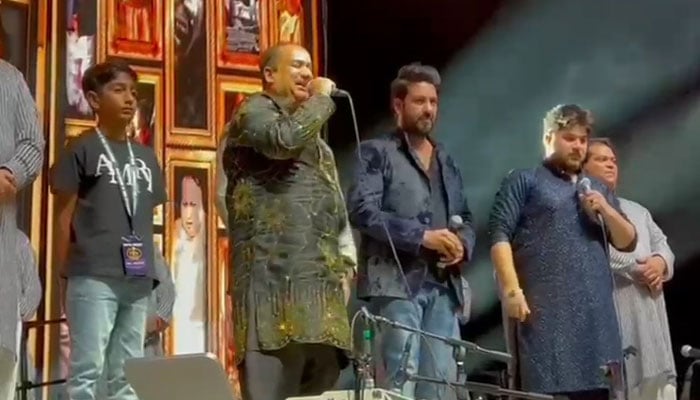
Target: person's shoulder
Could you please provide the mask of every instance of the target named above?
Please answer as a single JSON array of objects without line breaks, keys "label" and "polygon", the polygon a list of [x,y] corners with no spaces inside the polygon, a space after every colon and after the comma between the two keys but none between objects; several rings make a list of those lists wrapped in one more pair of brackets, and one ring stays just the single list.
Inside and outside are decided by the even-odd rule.
[{"label": "person's shoulder", "polygon": [[436,152],[440,157],[444,158],[446,164],[453,169],[460,170],[457,160],[450,151],[452,149],[447,145],[440,141],[434,141]]},{"label": "person's shoulder", "polygon": [[372,148],[382,150],[394,150],[398,148],[400,141],[396,138],[394,134],[389,133],[385,133],[373,138],[361,141],[361,147],[364,148],[370,149]]},{"label": "person's shoulder", "polygon": [[646,214],[650,212],[646,207],[639,203],[622,197],[617,196],[620,203],[620,206],[624,209],[626,213],[633,211],[642,214]]},{"label": "person's shoulder", "polygon": [[527,180],[534,179],[540,171],[540,167],[532,167],[528,168],[518,168],[510,169],[506,174],[504,179],[510,180],[514,180],[527,179]]},{"label": "person's shoulder", "polygon": [[592,189],[595,190],[602,192],[602,193],[611,192],[610,188],[601,180],[593,176],[585,174],[583,177],[584,179],[587,178],[590,180]]},{"label": "person's shoulder", "polygon": [[77,136],[69,138],[66,144],[65,149],[71,152],[81,151],[82,150],[88,148],[88,149],[98,144],[96,131],[92,128],[90,128],[80,132]]},{"label": "person's shoulder", "polygon": [[236,112],[238,114],[256,107],[271,107],[275,105],[274,99],[267,94],[263,92],[256,92],[247,96],[241,103]]},{"label": "person's shoulder", "polygon": [[0,59],[0,77],[4,77],[7,81],[24,82],[24,77],[21,71],[20,71],[12,64],[4,60]]},{"label": "person's shoulder", "polygon": [[18,229],[16,234],[16,238],[17,248],[21,250],[31,246],[31,243],[29,238],[22,230]]}]

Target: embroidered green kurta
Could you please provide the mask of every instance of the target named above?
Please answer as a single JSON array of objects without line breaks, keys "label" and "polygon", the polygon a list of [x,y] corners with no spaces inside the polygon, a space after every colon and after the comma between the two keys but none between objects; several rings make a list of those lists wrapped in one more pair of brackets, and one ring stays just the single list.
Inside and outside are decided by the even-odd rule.
[{"label": "embroidered green kurta", "polygon": [[352,257],[341,254],[340,235],[347,227],[347,214],[332,151],[320,136],[321,127],[334,112],[335,105],[329,96],[313,96],[294,111],[289,111],[282,103],[266,94],[253,94],[241,105],[228,126],[227,144],[223,154],[224,170],[227,178],[226,203],[230,241],[232,245],[229,290],[233,299],[234,338],[236,345],[236,363],[241,362],[245,354],[249,329],[253,329],[260,350],[280,349],[292,341],[299,343],[325,343],[346,350],[350,347],[350,333],[342,283],[346,273],[355,265]]}]

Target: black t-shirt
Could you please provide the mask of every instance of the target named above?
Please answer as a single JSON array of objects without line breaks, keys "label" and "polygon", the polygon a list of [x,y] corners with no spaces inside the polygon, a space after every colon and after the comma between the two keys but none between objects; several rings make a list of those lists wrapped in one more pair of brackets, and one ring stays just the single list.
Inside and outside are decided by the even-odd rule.
[{"label": "black t-shirt", "polygon": [[135,233],[142,238],[145,257],[149,266],[146,277],[157,280],[153,265],[154,255],[153,232],[153,209],[167,200],[162,170],[152,149],[131,141],[138,173],[130,174],[128,143],[106,139],[118,164],[118,171],[112,163],[109,156],[96,132],[90,132],[84,134],[69,147],[54,166],[52,173],[52,190],[67,193],[77,193],[78,197],[71,226],[71,239],[67,269],[68,276],[92,276],[125,277],[122,256],[122,238],[131,233],[128,218],[118,181],[115,173],[121,173],[130,203],[132,199],[132,176],[137,176],[139,192],[136,211],[133,221]]},{"label": "black t-shirt", "polygon": [[[430,181],[431,196],[430,199],[430,209],[432,213],[432,217],[430,225],[431,229],[447,229],[448,221],[447,203],[445,189],[442,178],[442,171],[435,152],[433,152],[429,169],[428,174]],[[429,274],[426,276],[427,282],[438,283],[441,285],[446,285],[447,278],[447,274],[436,266],[441,257],[436,251],[430,251]]]}]

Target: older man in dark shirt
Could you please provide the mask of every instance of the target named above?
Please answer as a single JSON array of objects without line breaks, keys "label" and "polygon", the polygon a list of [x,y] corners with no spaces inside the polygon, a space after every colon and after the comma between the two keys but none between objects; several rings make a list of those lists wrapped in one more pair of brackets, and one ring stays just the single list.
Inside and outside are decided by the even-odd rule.
[{"label": "older man in dark shirt", "polygon": [[[440,76],[433,67],[418,65],[410,65],[402,68],[392,85],[393,108],[397,118],[397,129],[389,135],[361,143],[360,158],[348,199],[348,208],[351,224],[362,233],[359,255],[358,297],[369,300],[374,312],[392,320],[450,338],[457,332],[457,316],[465,302],[462,289],[461,269],[472,253],[475,237],[458,167],[443,147],[431,137],[436,117]],[[451,347],[433,340],[421,341],[418,336],[402,331],[392,329],[382,333],[380,340],[381,355],[386,371],[386,379],[378,379],[384,388],[401,390],[406,397],[447,399],[455,396],[441,385],[407,383],[405,373],[454,380],[456,370]],[[451,216],[459,216],[464,222],[451,230],[446,229]],[[408,360],[403,360],[405,350],[409,353]]]},{"label": "older man in dark shirt", "polygon": [[250,95],[235,113],[227,128],[226,146],[223,150],[223,170],[227,179],[219,179],[219,185],[226,183],[227,226],[232,247],[230,292],[232,296],[236,363],[242,366],[242,391],[245,399],[279,400],[300,395],[315,395],[331,389],[346,361],[345,351],[350,349],[350,330],[345,311],[347,278],[354,273],[355,260],[346,250],[347,218],[332,151],[320,136],[321,127],[336,109],[330,95],[335,85],[326,78],[313,78],[311,58],[307,50],[297,45],[283,44],[267,49],[262,57],[261,72],[264,82],[264,92]]}]

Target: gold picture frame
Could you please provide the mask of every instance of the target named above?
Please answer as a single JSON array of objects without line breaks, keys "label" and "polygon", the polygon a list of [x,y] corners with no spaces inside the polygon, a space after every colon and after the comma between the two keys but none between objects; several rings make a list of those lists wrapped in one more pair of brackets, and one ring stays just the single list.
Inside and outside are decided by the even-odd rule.
[{"label": "gold picture frame", "polygon": [[[227,0],[215,0],[215,26],[216,44],[217,66],[220,68],[228,68],[246,71],[257,71],[259,67],[260,55],[270,45],[270,33],[268,19],[270,1],[258,1],[259,7],[256,17],[258,33],[247,32],[252,28],[246,28],[244,24],[239,22],[239,28],[237,29],[232,25],[233,15],[233,11],[227,8]],[[249,52],[233,51],[228,49],[230,41],[236,39],[243,42],[246,38],[248,43],[237,43],[232,45],[239,47],[247,45],[253,47],[257,44],[257,51]],[[256,33],[258,35],[257,42],[255,37]]]},{"label": "gold picture frame", "polygon": [[163,75],[161,69],[138,66],[131,66],[138,76],[137,87],[137,112],[134,118],[130,133],[131,138],[148,147],[152,148],[156,154],[158,160],[163,166],[163,157],[164,147],[163,138],[164,134],[163,123]]},{"label": "gold picture frame", "polygon": [[[215,11],[213,5],[213,0],[203,0],[201,8],[193,11],[181,0],[166,1],[165,53],[166,88],[165,95],[167,101],[165,113],[166,123],[166,144],[171,145],[214,149],[216,145],[216,136],[214,132],[214,111],[213,98],[215,70],[216,62],[214,58],[214,36],[206,33],[212,31]],[[187,14],[189,23],[184,31],[179,29],[176,38],[175,23],[177,15]],[[205,112],[201,112],[203,103]]]},{"label": "gold picture frame", "polygon": [[[216,216],[214,203],[215,191],[215,151],[201,150],[172,149],[168,148],[165,154],[166,176],[170,200],[166,206],[165,245],[165,254],[172,272],[173,279],[177,289],[181,265],[197,265],[191,258],[182,263],[177,259],[179,252],[179,241],[182,236],[187,234],[188,229],[196,229],[197,222],[190,223],[191,213],[184,217],[185,207],[181,208],[183,183],[187,179],[195,183],[200,190],[202,202],[203,219],[199,221],[201,232],[206,232],[203,259],[206,263],[201,272],[205,273],[202,291],[206,299],[198,299],[204,302],[204,328],[205,351],[220,355],[225,351],[223,309],[225,296],[224,289],[225,271],[220,271],[217,266],[214,248],[217,244],[216,225]],[[173,320],[166,336],[166,348],[169,355],[179,353],[177,342],[178,329],[193,326],[192,322],[188,320],[180,325],[178,321],[178,301],[186,301],[188,294],[179,292],[173,314]],[[183,280],[188,279],[183,273]],[[194,218],[202,214],[196,213]],[[199,301],[195,297],[191,301]],[[190,184],[189,190],[193,190]],[[196,242],[197,238],[191,239]]]},{"label": "gold picture frame", "polygon": [[162,204],[160,205],[155,207],[154,209],[154,213],[153,224],[156,226],[163,226],[164,219],[163,216],[163,212],[164,208]]},{"label": "gold picture frame", "polygon": [[163,234],[159,233],[154,233],[153,236],[154,247],[154,251],[160,251],[162,255],[163,253],[164,246],[163,239]]},{"label": "gold picture frame", "polygon": [[[235,109],[245,97],[247,95],[258,92],[262,90],[262,83],[261,79],[221,75],[217,77],[217,93],[215,105],[217,110],[216,125],[220,133],[217,137],[217,145],[221,138],[223,131],[225,125],[235,111]],[[244,95],[239,97],[236,95]]]},{"label": "gold picture frame", "polygon": [[66,119],[64,123],[65,137],[64,137],[66,141],[73,138],[76,138],[87,132],[94,130],[96,127],[96,121],[83,120],[77,119]]},{"label": "gold picture frame", "polygon": [[222,309],[224,311],[222,331],[222,352],[219,357],[223,364],[227,375],[233,386],[237,398],[241,398],[239,377],[237,365],[235,363],[235,345],[233,323],[233,307],[232,298],[228,293],[228,288],[230,276],[230,262],[231,248],[228,236],[225,234],[219,236],[217,240],[217,264],[223,278],[221,288],[224,294]]},{"label": "gold picture frame", "polygon": [[144,7],[133,7],[128,2],[117,0],[107,0],[104,10],[107,17],[102,20],[105,25],[103,31],[107,33],[103,36],[103,46],[108,56],[113,56],[146,60],[161,60],[163,56],[163,0],[147,0],[151,5]]}]

